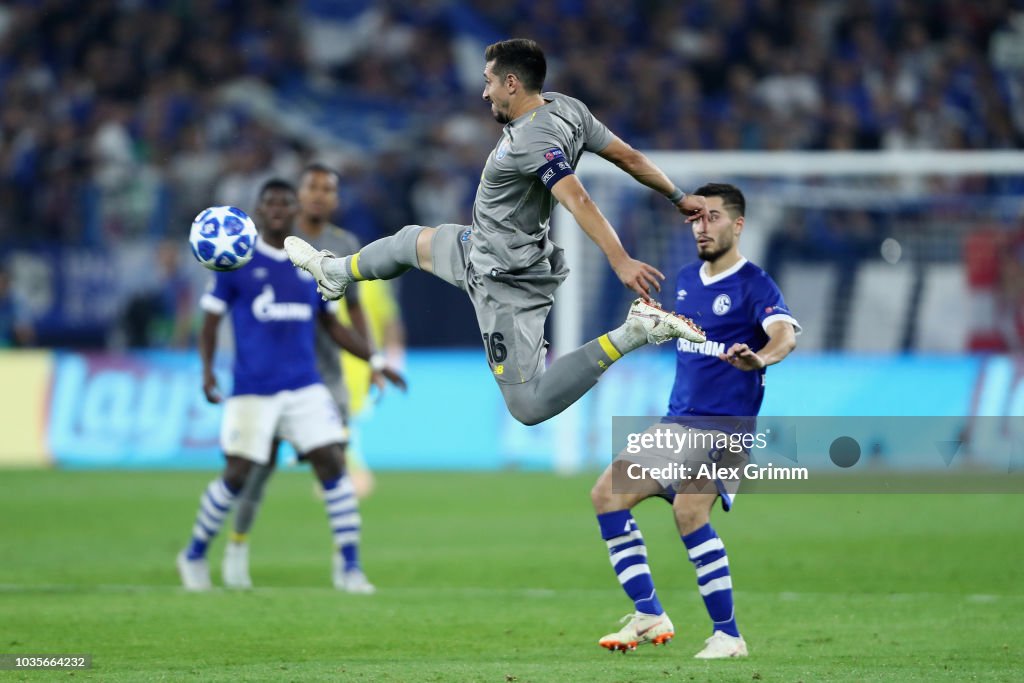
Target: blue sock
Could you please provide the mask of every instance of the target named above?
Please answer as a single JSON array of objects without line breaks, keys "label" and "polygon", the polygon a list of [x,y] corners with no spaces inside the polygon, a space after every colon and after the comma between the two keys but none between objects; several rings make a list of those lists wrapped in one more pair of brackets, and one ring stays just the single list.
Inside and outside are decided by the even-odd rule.
[{"label": "blue sock", "polygon": [[647,560],[646,548],[642,536],[630,511],[621,510],[597,515],[602,538],[606,541],[609,551],[611,563],[624,590],[635,605],[638,612],[657,615],[664,612],[656,593]]},{"label": "blue sock", "polygon": [[340,547],[340,552],[343,559],[345,571],[361,567],[360,566],[359,557],[359,548],[357,544],[347,544]]},{"label": "blue sock", "polygon": [[322,482],[325,503],[335,545],[342,557],[345,571],[359,568],[359,546],[361,530],[361,517],[358,510],[358,504],[353,485],[348,477],[344,475],[338,479]]},{"label": "blue sock", "polygon": [[738,637],[739,633],[735,618],[732,585],[726,552],[722,542],[709,523],[689,534],[680,537],[687,549],[689,558],[696,568],[698,588],[713,624],[713,631],[722,631],[731,636]]},{"label": "blue sock", "polygon": [[190,560],[196,560],[204,557],[209,544],[219,531],[225,519],[238,492],[231,489],[224,480],[219,478],[213,481],[208,485],[200,499],[200,505],[193,528],[190,542],[186,552],[186,557]]}]

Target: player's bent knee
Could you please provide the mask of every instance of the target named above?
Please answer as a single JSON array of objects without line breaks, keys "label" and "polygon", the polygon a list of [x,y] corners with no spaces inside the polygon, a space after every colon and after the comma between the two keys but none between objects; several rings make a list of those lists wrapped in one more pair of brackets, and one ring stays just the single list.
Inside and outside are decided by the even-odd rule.
[{"label": "player's bent knee", "polygon": [[223,475],[223,479],[227,487],[233,491],[240,492],[244,487],[248,476],[253,466],[253,462],[237,456],[227,456],[227,463]]},{"label": "player's bent knee", "polygon": [[621,510],[631,509],[650,496],[654,495],[661,486],[652,480],[647,484],[639,485],[629,479],[626,471],[631,463],[622,460],[618,460],[610,465],[602,474],[592,488],[590,493],[591,501],[595,511],[599,514]]},{"label": "player's bent knee", "polygon": [[674,507],[674,514],[678,528],[681,533],[690,533],[700,528],[709,522],[710,518],[709,511],[703,507],[690,504],[676,504]]},{"label": "player's bent knee", "polygon": [[547,419],[552,416],[543,409],[543,405],[536,395],[536,386],[535,381],[519,384],[499,384],[506,405],[511,415],[518,421],[527,426],[533,426]]},{"label": "player's bent knee", "polygon": [[529,426],[535,426],[549,417],[528,404],[523,406],[523,402],[515,402],[511,401],[507,403],[511,415],[518,421],[524,425]]},{"label": "player's bent knee", "polygon": [[317,477],[321,481],[327,481],[339,478],[342,472],[337,451],[339,447],[335,445],[331,445],[315,449],[304,454],[312,466]]},{"label": "player's bent knee", "polygon": [[595,511],[602,512],[608,511],[612,503],[613,495],[609,481],[602,475],[591,489],[590,498]]}]

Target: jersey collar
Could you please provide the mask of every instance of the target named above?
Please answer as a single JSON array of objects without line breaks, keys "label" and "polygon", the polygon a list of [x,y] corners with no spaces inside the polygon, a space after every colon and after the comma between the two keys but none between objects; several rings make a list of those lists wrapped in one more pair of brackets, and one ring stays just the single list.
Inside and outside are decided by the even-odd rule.
[{"label": "jersey collar", "polygon": [[745,257],[741,257],[732,267],[716,275],[712,276],[707,275],[706,271],[707,263],[703,263],[698,271],[703,285],[707,286],[718,282],[738,272],[748,261]]},{"label": "jersey collar", "polygon": [[287,252],[283,249],[278,249],[266,244],[262,239],[257,238],[255,245],[255,249],[262,254],[276,261],[283,262],[289,260]]}]

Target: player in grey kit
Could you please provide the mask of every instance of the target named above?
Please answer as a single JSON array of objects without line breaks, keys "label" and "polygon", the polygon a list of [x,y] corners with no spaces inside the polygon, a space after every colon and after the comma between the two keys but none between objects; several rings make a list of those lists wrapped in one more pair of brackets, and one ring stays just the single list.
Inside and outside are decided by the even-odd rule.
[{"label": "player in grey kit", "polygon": [[[306,167],[301,175],[298,191],[299,213],[293,230],[320,248],[343,256],[358,252],[360,242],[352,233],[332,224],[329,220],[338,206],[338,173],[323,164],[314,163]],[[238,499],[231,537],[226,545],[222,573],[225,586],[232,588],[250,588],[248,533],[252,527],[268,482],[275,468],[278,445],[275,441],[269,463],[253,465]],[[360,489],[352,471],[347,445],[349,414],[349,398],[342,371],[337,342],[317,327],[315,345],[317,371],[338,408],[347,440],[341,444],[342,477],[338,487],[347,495]],[[336,588],[352,593],[374,593],[375,589],[360,568],[358,560],[360,537],[357,529],[341,539],[340,551],[333,554],[333,582]],[[375,351],[372,336],[356,291],[349,289],[346,304],[352,325],[372,350],[369,362],[373,371],[373,380],[382,390],[386,379],[405,389],[404,378],[386,366],[383,355]]]},{"label": "player in grey kit", "polygon": [[[485,164],[474,205],[472,225],[406,226],[394,235],[373,242],[352,256],[341,258],[319,251],[292,235],[285,246],[293,263],[313,274],[325,299],[340,299],[349,283],[361,280],[394,278],[414,267],[431,273],[467,292],[475,308],[489,363],[511,414],[525,424],[537,424],[563,411],[594,385],[605,370],[623,355],[646,344],[680,337],[696,343],[704,342],[703,332],[688,319],[662,310],[648,301],[652,288],[658,292],[664,276],[651,265],[632,259],[573,171],[584,151],[593,151],[621,168],[639,182],[665,195],[690,221],[706,215],[705,198],[683,193],[645,156],[611,133],[579,100],[553,92],[541,93],[547,67],[543,51],[532,40],[511,39],[488,46],[485,55],[483,98],[490,103],[493,117],[504,126],[501,138]],[[570,211],[581,228],[599,246],[623,284],[638,295],[623,325],[554,361],[545,371],[544,323],[552,304],[554,292],[568,274],[562,251],[549,238],[549,219],[556,200]]]}]

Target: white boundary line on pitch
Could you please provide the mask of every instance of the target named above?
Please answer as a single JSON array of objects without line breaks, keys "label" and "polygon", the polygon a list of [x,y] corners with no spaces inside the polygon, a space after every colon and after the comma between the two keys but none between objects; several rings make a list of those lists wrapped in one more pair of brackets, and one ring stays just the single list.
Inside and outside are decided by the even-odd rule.
[{"label": "white boundary line on pitch", "polygon": [[[929,598],[961,598],[970,603],[993,603],[1006,600],[1013,601],[1024,600],[1024,594],[968,594],[929,592],[903,593],[878,593],[834,591],[826,592],[797,592],[787,591],[777,592],[736,590],[738,597],[746,596],[773,597],[786,602],[833,597],[879,598],[894,601],[906,601]],[[583,594],[605,594],[611,592],[612,588],[531,588],[467,587],[400,587],[384,588],[380,591],[388,595],[429,594],[481,595],[494,594],[514,594],[530,598],[554,598],[560,595]],[[0,583],[0,594],[35,593],[82,593],[188,593],[178,585],[166,584],[34,584]],[[226,593],[322,592],[344,594],[328,586],[261,586],[252,590],[237,591],[215,586],[211,593]],[[668,589],[674,592],[681,589]]]}]

